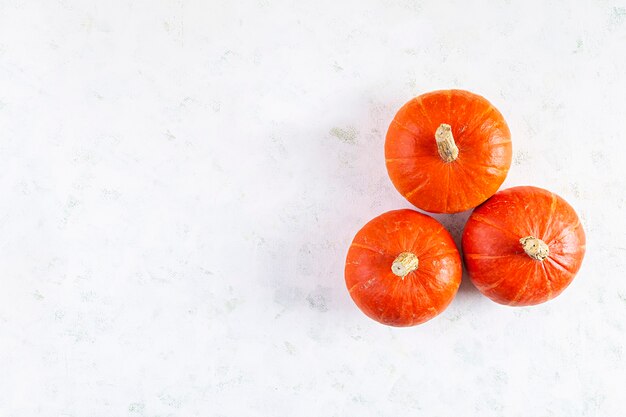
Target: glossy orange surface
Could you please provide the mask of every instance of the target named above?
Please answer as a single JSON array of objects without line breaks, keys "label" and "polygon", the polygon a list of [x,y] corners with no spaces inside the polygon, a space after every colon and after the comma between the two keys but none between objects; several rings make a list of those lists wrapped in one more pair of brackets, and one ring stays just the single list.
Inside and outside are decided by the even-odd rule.
[{"label": "glossy orange surface", "polygon": [[[462,272],[462,265],[459,253],[451,236],[441,224],[431,217],[412,210],[404,209],[385,213],[368,222],[356,235],[348,251],[345,269],[345,278],[347,287],[353,300],[364,313],[373,319],[387,325],[396,326],[412,326],[426,321],[441,313],[453,299],[460,284]],[[391,266],[399,253],[410,252],[416,255],[419,261],[418,269],[401,278],[392,272]]]},{"label": "glossy orange surface", "polygon": [[[388,130],[385,145],[385,154],[388,173],[395,187],[406,199],[419,208],[430,212],[443,213],[461,212],[475,207],[494,194],[505,179],[511,163],[512,148],[509,128],[500,112],[485,98],[463,90],[443,90],[424,94],[406,103],[397,113]],[[451,125],[454,140],[459,150],[458,159],[446,163],[439,155],[435,138],[436,129],[443,123]]]},{"label": "glossy orange surface", "polygon": [[[572,281],[581,266],[585,251],[585,234],[575,211],[565,200],[553,193],[537,187],[523,186],[500,191],[473,212],[466,225],[462,240],[465,264],[474,285],[485,295],[498,303],[516,306],[533,305],[547,301],[559,295]],[[549,246],[549,256],[542,261],[534,260],[526,254],[518,240],[527,236],[533,236],[542,240]]]}]

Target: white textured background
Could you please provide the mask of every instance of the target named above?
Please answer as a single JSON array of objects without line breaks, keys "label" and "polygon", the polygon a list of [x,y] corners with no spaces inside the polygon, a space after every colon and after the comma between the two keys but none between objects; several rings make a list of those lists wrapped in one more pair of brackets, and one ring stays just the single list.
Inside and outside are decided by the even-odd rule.
[{"label": "white textured background", "polygon": [[[624,416],[626,317],[626,1],[529,2],[499,1],[485,9],[482,1],[158,1],[0,0],[0,413],[1,417],[220,416],[555,416]],[[491,100],[507,118],[513,135],[514,159],[505,186],[532,184],[558,192],[578,210],[587,233],[589,253],[573,285],[555,301],[532,308],[504,308],[481,296],[466,279],[450,308],[428,324],[406,329],[387,328],[368,319],[355,308],[343,284],[344,257],[354,233],[375,214],[410,205],[393,189],[385,171],[383,149],[385,131],[396,110],[413,96],[436,88],[469,88]],[[439,217],[458,239],[468,213]]]}]

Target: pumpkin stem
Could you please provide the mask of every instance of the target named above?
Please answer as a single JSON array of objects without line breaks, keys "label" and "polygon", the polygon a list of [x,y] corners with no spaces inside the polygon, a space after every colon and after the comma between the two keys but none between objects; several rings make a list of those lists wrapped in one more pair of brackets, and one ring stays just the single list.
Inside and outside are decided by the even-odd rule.
[{"label": "pumpkin stem", "polygon": [[459,151],[455,143],[452,133],[450,125],[446,124],[441,124],[437,129],[435,133],[435,137],[440,157],[446,162],[452,162],[457,159]]},{"label": "pumpkin stem", "polygon": [[398,276],[404,279],[405,276],[414,271],[417,270],[419,261],[416,255],[410,252],[401,252],[394,261],[391,268],[393,273]]},{"label": "pumpkin stem", "polygon": [[542,261],[549,256],[549,248],[547,244],[542,240],[531,236],[527,236],[519,240],[526,254],[535,260]]}]

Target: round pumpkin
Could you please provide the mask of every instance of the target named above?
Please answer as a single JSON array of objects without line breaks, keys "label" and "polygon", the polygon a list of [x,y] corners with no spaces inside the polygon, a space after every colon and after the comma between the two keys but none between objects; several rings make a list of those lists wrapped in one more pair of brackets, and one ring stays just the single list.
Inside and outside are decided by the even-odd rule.
[{"label": "round pumpkin", "polygon": [[468,219],[462,238],[465,264],[472,281],[479,291],[494,301],[505,305],[522,306],[539,304],[556,297],[570,284],[581,266],[585,251],[585,234],[576,212],[568,203],[556,194],[537,187],[521,186],[500,191],[475,210]]},{"label": "round pumpkin", "polygon": [[442,90],[420,95],[404,105],[395,116],[388,129],[385,145],[386,166],[391,180],[398,191],[415,206],[426,211],[440,213],[456,213],[476,207],[496,192],[506,177],[511,163],[512,148],[509,128],[500,112],[485,98],[467,91],[459,90]]},{"label": "round pumpkin", "polygon": [[441,313],[453,299],[460,285],[462,270],[460,255],[451,236],[441,224],[431,217],[412,210],[404,209],[387,212],[368,222],[356,235],[348,251],[345,269],[345,278],[347,287],[352,298],[358,307],[369,317],[383,324],[394,326],[413,326],[424,322]]}]

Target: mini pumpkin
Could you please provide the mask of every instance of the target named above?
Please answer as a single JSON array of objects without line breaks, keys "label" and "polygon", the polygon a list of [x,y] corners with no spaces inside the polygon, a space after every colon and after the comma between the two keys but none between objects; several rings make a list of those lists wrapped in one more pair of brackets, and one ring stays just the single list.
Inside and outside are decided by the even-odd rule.
[{"label": "mini pumpkin", "polygon": [[415,206],[426,211],[440,213],[456,213],[476,207],[496,192],[506,177],[511,163],[512,149],[509,129],[501,113],[485,98],[467,91],[459,90],[442,90],[420,95],[404,105],[395,116],[388,129],[385,145],[386,166],[391,180],[398,191]]},{"label": "mini pumpkin", "polygon": [[576,212],[568,203],[556,194],[537,187],[521,186],[500,191],[479,207],[471,214],[464,230],[462,241],[465,264],[472,281],[479,291],[494,301],[503,304],[517,306],[535,305],[549,300],[560,294],[572,281],[581,266],[585,252],[585,234]]},{"label": "mini pumpkin", "polygon": [[459,253],[451,236],[441,224],[431,217],[412,210],[405,209],[387,212],[368,222],[356,235],[348,251],[345,268],[345,281],[350,294],[355,303],[366,315],[383,324],[394,326],[410,326],[419,324],[431,319],[442,312],[454,298],[460,284],[462,272],[462,266]]}]

